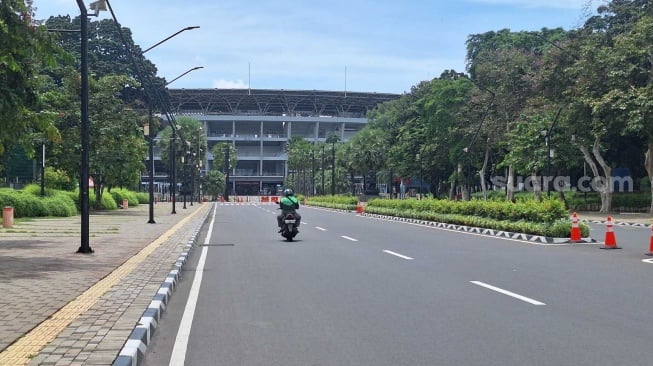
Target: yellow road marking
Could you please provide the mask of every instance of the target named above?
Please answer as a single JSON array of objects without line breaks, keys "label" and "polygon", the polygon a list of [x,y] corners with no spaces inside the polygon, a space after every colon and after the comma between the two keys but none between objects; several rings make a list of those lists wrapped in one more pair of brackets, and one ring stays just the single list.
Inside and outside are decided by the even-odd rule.
[{"label": "yellow road marking", "polygon": [[62,308],[21,338],[11,345],[0,354],[0,365],[25,365],[44,348],[47,344],[51,342],[70,324],[82,314],[93,306],[101,296],[135,269],[154,251],[188,221],[209,205],[205,205],[180,221],[169,230],[129,259],[119,267]]}]

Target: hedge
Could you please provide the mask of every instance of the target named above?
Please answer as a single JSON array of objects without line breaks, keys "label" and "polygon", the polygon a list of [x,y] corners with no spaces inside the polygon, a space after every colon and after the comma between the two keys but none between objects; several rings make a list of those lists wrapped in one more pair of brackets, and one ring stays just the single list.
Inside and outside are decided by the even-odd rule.
[{"label": "hedge", "polygon": [[330,195],[326,196],[315,196],[305,199],[305,203],[311,206],[315,206],[329,208],[345,210],[355,210],[356,206],[358,202],[358,198],[353,196],[343,195]]},{"label": "hedge", "polygon": [[77,215],[77,211],[75,203],[68,193],[62,191],[52,190],[46,190],[44,198],[40,196],[40,188],[36,185],[31,185],[22,190],[17,190],[6,188],[0,189],[0,207],[12,206],[14,210],[14,217],[18,218],[23,217],[39,217],[50,216],[65,217]]}]

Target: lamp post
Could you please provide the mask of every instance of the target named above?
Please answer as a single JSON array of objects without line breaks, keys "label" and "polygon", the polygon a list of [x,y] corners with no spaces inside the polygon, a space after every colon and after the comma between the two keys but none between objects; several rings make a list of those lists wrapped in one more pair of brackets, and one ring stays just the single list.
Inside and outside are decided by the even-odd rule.
[{"label": "lamp post", "polygon": [[[88,13],[84,4],[83,0],[76,0],[80,10],[81,32],[81,47],[80,51],[81,55],[80,69],[81,77],[81,127],[80,131],[81,139],[81,156],[79,194],[81,213],[81,244],[76,253],[89,254],[94,252],[89,243],[89,154],[90,124],[88,108],[88,103],[89,99],[88,68]],[[91,9],[95,11],[96,16],[100,10],[107,10],[104,1],[96,1],[91,4]]]},{"label": "lamp post", "polygon": [[547,194],[550,198],[550,194],[551,188],[550,190],[551,168],[551,160],[553,152],[551,145],[552,132],[557,122],[562,109],[563,108],[559,108],[553,122],[547,130],[541,131],[544,136],[547,149],[547,176],[544,181],[545,181]]},{"label": "lamp post", "polygon": [[230,149],[229,145],[225,146],[225,160],[224,162],[225,180],[224,201],[228,202],[229,200],[229,179],[230,161],[229,163],[230,157],[229,158]]},{"label": "lamp post", "polygon": [[[176,184],[176,154],[172,152],[171,156],[171,178],[172,180],[171,185],[171,189],[172,209],[171,214],[176,214],[176,204],[175,200]],[[178,79],[195,70],[203,68],[203,66],[198,66],[190,69],[165,84],[167,86]],[[171,144],[170,148],[171,152],[177,151],[174,146],[176,142],[176,127],[172,126],[172,135]],[[171,36],[165,39],[171,39],[174,35],[181,33],[180,31]],[[200,27],[189,27],[183,30],[199,28]],[[158,43],[157,45],[163,43],[165,40]],[[146,50],[146,51],[152,49],[154,46]]]},{"label": "lamp post", "polygon": [[[183,182],[181,187],[184,187],[183,192],[182,192],[184,196],[184,206],[183,208],[185,211],[186,207],[186,192],[187,188],[186,179],[186,165],[185,160],[186,158],[183,154],[181,157],[181,165],[182,173],[183,173],[181,178]],[[188,153],[185,154],[188,155]]]},{"label": "lamp post", "polygon": [[334,134],[330,134],[326,141],[326,142],[332,144],[332,174],[331,191],[331,195],[335,195],[335,171],[336,167],[335,152],[335,143],[339,141],[339,137]]},{"label": "lamp post", "polygon": [[149,219],[147,223],[151,224],[155,223],[154,216],[154,139],[155,135],[153,125],[153,115],[151,103],[148,103],[148,122],[145,135],[146,135],[148,139],[149,157],[149,162],[148,167],[149,173],[148,182],[149,204]]}]

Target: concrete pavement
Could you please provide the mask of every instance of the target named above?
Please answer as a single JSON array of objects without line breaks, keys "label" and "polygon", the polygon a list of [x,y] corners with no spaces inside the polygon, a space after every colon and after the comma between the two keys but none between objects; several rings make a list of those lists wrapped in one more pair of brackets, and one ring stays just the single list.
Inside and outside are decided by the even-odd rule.
[{"label": "concrete pavement", "polygon": [[179,257],[210,212],[211,203],[187,205],[176,203],[176,214],[171,214],[172,203],[156,203],[155,208],[155,224],[148,224],[148,204],[108,212],[90,213],[89,239],[93,254],[76,254],[81,242],[80,216],[65,218],[33,218],[16,220],[12,228],[0,228],[0,330],[0,365],[112,365],[143,313]]}]

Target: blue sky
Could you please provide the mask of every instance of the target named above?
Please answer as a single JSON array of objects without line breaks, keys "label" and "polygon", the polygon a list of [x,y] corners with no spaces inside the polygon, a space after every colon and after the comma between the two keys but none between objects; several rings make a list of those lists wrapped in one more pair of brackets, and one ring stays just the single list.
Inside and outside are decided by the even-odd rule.
[{"label": "blue sky", "polygon": [[[170,88],[247,88],[331,90],[402,93],[421,81],[439,76],[446,69],[464,70],[467,35],[508,28],[514,31],[562,27],[566,30],[581,27],[589,12],[605,1],[599,0],[357,0],[304,1],[294,0],[192,0],[110,0],[118,21],[132,30],[135,42],[145,49],[188,25],[201,28],[182,33],[148,52],[147,56],[159,69],[158,75],[171,80],[195,66],[205,67],[188,74],[171,84]],[[54,15],[79,15],[79,9],[75,0],[33,0],[37,19],[45,19]],[[102,12],[99,18],[110,18],[109,12]]]}]

